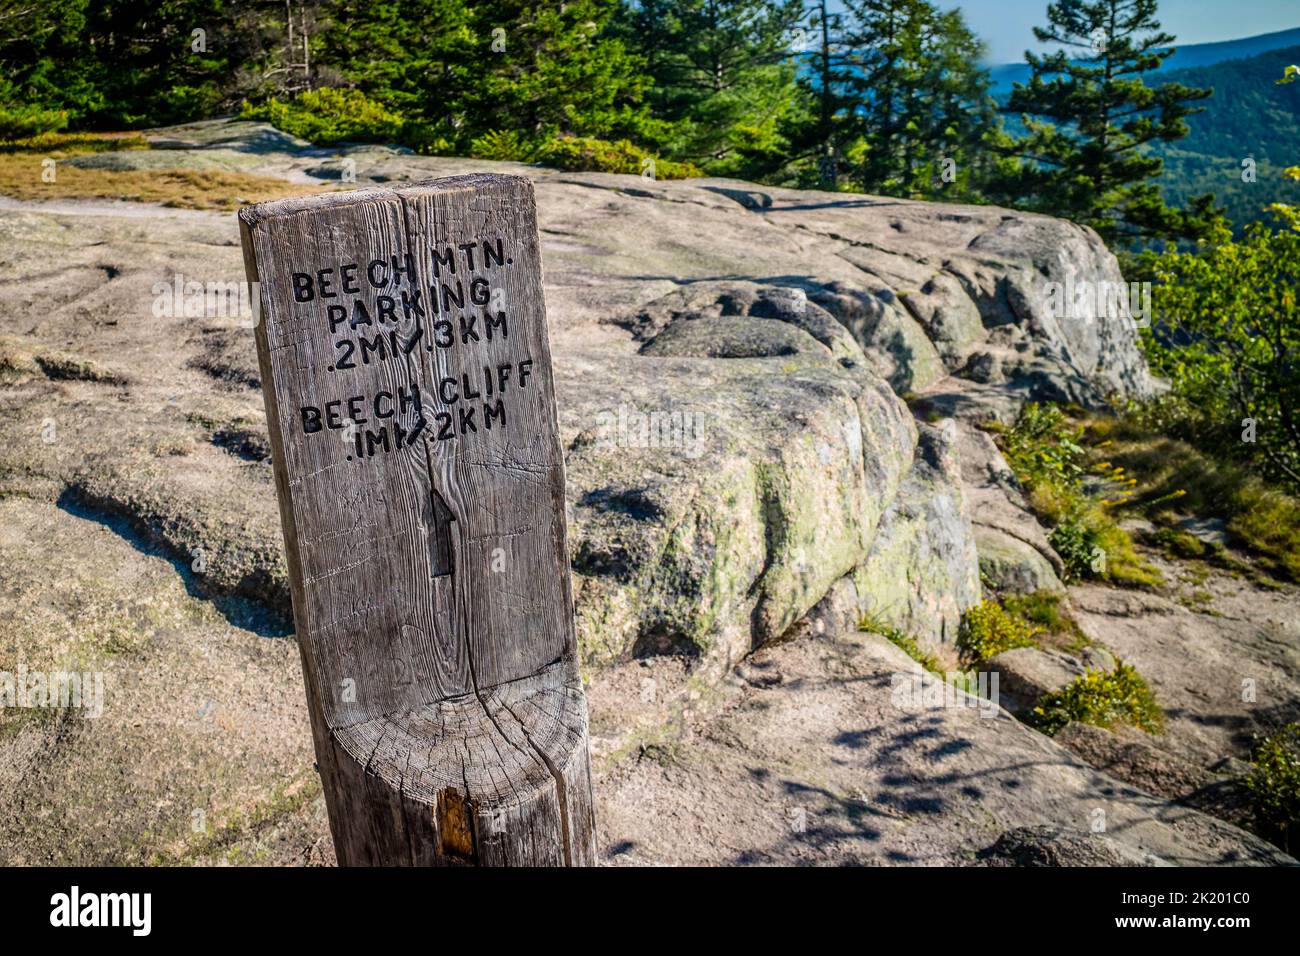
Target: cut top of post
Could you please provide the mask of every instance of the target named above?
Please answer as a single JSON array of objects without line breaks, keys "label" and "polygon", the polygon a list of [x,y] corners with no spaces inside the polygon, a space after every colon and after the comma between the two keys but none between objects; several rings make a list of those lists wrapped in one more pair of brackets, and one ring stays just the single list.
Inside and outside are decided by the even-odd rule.
[{"label": "cut top of post", "polygon": [[310,688],[333,727],[492,689],[574,658],[573,618],[565,537],[563,462],[558,433],[532,184],[522,176],[477,175],[264,203],[240,211],[247,271],[257,285],[261,309],[257,337],[298,633]]}]

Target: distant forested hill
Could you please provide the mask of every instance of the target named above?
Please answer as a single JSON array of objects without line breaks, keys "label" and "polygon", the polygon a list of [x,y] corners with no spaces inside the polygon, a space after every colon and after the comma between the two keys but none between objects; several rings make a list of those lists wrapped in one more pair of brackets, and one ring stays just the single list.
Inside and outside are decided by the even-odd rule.
[{"label": "distant forested hill", "polygon": [[[1286,65],[1300,62],[1300,44],[1210,66],[1160,73],[1159,81],[1214,88],[1214,95],[1205,103],[1206,111],[1188,119],[1190,134],[1184,139],[1156,150],[1165,160],[1166,168],[1160,184],[1173,203],[1207,191],[1214,192],[1238,228],[1263,216],[1262,209],[1271,202],[1300,202],[1300,183],[1282,180],[1281,169],[1300,163],[1300,83],[1276,85]],[[1257,165],[1255,183],[1242,182],[1243,160],[1253,158]]]},{"label": "distant forested hill", "polygon": [[[1198,44],[1176,45],[1174,54],[1164,61],[1162,73],[1208,66],[1230,60],[1237,60],[1254,57],[1265,52],[1300,44],[1300,27],[1271,33],[1231,40]],[[1031,70],[1025,62],[996,65],[990,68],[991,91],[1000,98],[1009,91],[1015,82],[1027,82]]]},{"label": "distant forested hill", "polygon": [[[1292,45],[1251,56],[1192,68],[1157,72],[1144,78],[1151,87],[1168,81],[1214,90],[1213,96],[1202,104],[1206,111],[1188,118],[1189,136],[1172,144],[1155,144],[1151,150],[1165,160],[1165,171],[1158,181],[1168,201],[1181,206],[1191,197],[1212,191],[1239,232],[1252,221],[1269,218],[1264,209],[1272,202],[1300,203],[1300,183],[1281,179],[1284,167],[1300,164],[1300,83],[1276,85],[1287,64],[1300,64],[1300,45]],[[1243,159],[1255,159],[1255,183],[1243,182]],[[1025,130],[1018,116],[1004,116],[1006,129],[1017,136]],[[1199,46],[1216,48],[1267,39],[1254,39]],[[1005,103],[1005,94],[997,98]]]}]

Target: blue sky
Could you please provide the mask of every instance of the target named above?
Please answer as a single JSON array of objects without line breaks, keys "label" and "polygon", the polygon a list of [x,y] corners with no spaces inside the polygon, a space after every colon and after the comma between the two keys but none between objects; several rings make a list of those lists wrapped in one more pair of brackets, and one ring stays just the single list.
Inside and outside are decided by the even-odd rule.
[{"label": "blue sky", "polygon": [[[1158,16],[1165,30],[1176,35],[1180,44],[1200,43],[1234,39],[1268,33],[1300,26],[1300,4],[1295,0],[1166,0],[1160,4]],[[1036,46],[1031,27],[1045,23],[1046,0],[936,0],[941,7],[960,7],[973,30],[985,41],[989,48],[988,61],[995,64],[1022,60],[1024,50]]]}]

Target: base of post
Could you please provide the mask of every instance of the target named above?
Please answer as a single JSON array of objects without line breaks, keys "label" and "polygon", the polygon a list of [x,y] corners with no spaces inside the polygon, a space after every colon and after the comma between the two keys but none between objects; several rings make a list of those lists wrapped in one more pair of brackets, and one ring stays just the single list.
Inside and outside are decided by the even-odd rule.
[{"label": "base of post", "polygon": [[595,849],[586,710],[580,679],[570,664],[560,662],[533,676],[471,695],[451,699],[402,714],[394,714],[316,733],[317,753],[339,865],[415,865],[557,866],[594,864]]}]

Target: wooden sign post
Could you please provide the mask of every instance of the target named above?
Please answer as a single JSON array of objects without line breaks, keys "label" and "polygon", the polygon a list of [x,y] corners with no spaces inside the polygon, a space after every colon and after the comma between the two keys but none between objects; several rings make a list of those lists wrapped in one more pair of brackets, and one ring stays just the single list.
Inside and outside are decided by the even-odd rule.
[{"label": "wooden sign post", "polygon": [[259,285],[258,348],[292,594],[318,762],[339,864],[584,865],[594,861],[594,832],[585,702],[577,667],[566,535],[563,462],[557,424],[532,185],[521,176],[475,175],[260,204],[239,212],[247,276]]}]

